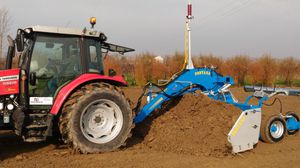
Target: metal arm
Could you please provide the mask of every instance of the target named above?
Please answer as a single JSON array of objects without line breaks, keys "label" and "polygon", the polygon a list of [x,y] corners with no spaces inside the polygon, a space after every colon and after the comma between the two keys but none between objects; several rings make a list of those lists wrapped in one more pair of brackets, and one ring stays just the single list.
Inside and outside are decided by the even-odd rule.
[{"label": "metal arm", "polygon": [[274,87],[274,88],[269,87],[257,86],[245,86],[244,89],[247,92],[251,92],[260,91],[264,92],[268,94],[284,94],[290,96],[300,96],[300,90],[298,89],[294,89],[278,88]]},{"label": "metal arm", "polygon": [[142,95],[148,95],[148,103],[143,107],[141,109],[137,107],[136,110],[140,109],[140,111],[137,111],[137,115],[135,119],[136,124],[141,122],[156,109],[160,108],[163,103],[175,97],[179,97],[185,94],[194,92],[198,90],[202,91],[210,97],[217,100],[224,100],[222,92],[222,88],[228,84],[232,84],[234,83],[232,78],[227,76],[224,77],[212,69],[208,68],[197,68],[195,69],[188,69],[183,71],[178,77],[174,79],[167,85],[159,92],[153,93],[150,84],[149,92]]}]

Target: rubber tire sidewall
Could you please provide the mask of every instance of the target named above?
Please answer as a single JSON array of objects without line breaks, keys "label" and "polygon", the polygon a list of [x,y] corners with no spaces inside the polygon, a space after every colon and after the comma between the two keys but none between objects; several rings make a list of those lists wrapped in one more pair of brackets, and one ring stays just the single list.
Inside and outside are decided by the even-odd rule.
[{"label": "rubber tire sidewall", "polygon": [[[286,124],[283,118],[277,115],[274,115],[269,118],[268,119],[267,121],[262,124],[261,131],[261,137],[260,135],[261,140],[267,143],[277,143],[283,140],[287,131]],[[284,131],[281,137],[277,138],[275,138],[271,135],[271,131],[270,129],[272,125],[275,121],[277,121],[281,122],[284,128]]]},{"label": "rubber tire sidewall", "polygon": [[[126,140],[131,128],[132,122],[132,113],[129,105],[126,101],[123,96],[116,91],[104,89],[99,88],[91,93],[83,96],[79,102],[76,105],[75,109],[70,122],[71,127],[69,132],[73,133],[73,144],[77,144],[81,151],[85,153],[94,153],[101,152],[112,151],[120,147]],[[111,141],[106,143],[100,144],[95,143],[88,140],[83,134],[80,126],[81,124],[81,116],[84,111],[83,110],[92,102],[99,99],[105,99],[110,100],[117,104],[122,111],[123,119],[123,124],[121,130],[117,136]]]}]

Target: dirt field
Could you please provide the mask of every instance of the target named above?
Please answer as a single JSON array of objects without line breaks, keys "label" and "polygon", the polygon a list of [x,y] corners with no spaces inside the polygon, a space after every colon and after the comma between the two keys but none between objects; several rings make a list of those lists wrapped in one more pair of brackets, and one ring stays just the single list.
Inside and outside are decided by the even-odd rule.
[{"label": "dirt field", "polygon": [[[28,144],[24,143],[13,135],[10,131],[1,131],[0,138],[0,167],[109,167],[143,167],[147,168],[160,167],[222,167],[226,168],[233,167],[299,167],[300,163],[300,135],[287,137],[283,142],[276,144],[268,144],[261,142],[257,145],[255,149],[238,155],[232,155],[229,150],[228,144],[226,140],[226,136],[237,117],[238,109],[232,106],[223,103],[211,101],[207,98],[200,95],[196,96],[188,95],[183,97],[177,106],[170,108],[164,113],[157,113],[135,128],[133,137],[128,143],[127,147],[118,151],[109,153],[88,155],[72,154],[66,147],[55,140],[51,140],[47,143],[33,144]],[[300,97],[280,97],[283,103],[283,112],[290,111],[300,111]],[[125,90],[127,96],[135,103],[141,90],[139,89],[130,88]],[[235,88],[231,90],[239,100],[244,100],[248,94],[244,93],[242,89]],[[276,103],[272,108],[264,108],[267,114],[279,113],[279,107]]]}]

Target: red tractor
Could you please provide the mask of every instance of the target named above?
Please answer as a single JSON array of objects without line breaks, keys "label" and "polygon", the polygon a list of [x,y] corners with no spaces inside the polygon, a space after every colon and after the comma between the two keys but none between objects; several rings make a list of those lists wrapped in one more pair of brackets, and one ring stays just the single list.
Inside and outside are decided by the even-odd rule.
[{"label": "red tractor", "polygon": [[[36,142],[45,141],[47,137],[59,133],[65,143],[69,144],[72,148],[80,151],[83,153],[95,153],[115,150],[124,144],[131,134],[130,132],[133,126],[134,115],[129,103],[120,88],[120,87],[128,85],[122,76],[117,76],[112,69],[107,76],[104,72],[103,57],[108,51],[122,53],[134,51],[134,49],[124,47],[112,44],[106,42],[107,38],[104,34],[93,29],[95,23],[95,19],[91,19],[92,29],[88,31],[86,28],[82,30],[75,29],[39,26],[35,26],[23,29],[19,29],[15,40],[9,37],[9,46],[6,63],[6,69],[0,71],[0,126],[13,129],[17,135],[21,136],[27,142]],[[19,55],[18,68],[12,70],[12,61],[15,54],[16,49]]]}]

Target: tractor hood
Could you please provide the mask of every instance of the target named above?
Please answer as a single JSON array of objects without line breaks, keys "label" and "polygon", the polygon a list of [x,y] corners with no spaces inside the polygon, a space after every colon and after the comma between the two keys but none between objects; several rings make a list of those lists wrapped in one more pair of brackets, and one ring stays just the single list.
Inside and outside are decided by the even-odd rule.
[{"label": "tractor hood", "polygon": [[19,83],[20,69],[11,69],[7,70],[1,70],[0,73],[0,93],[1,97],[3,95],[18,94],[19,92]]}]

